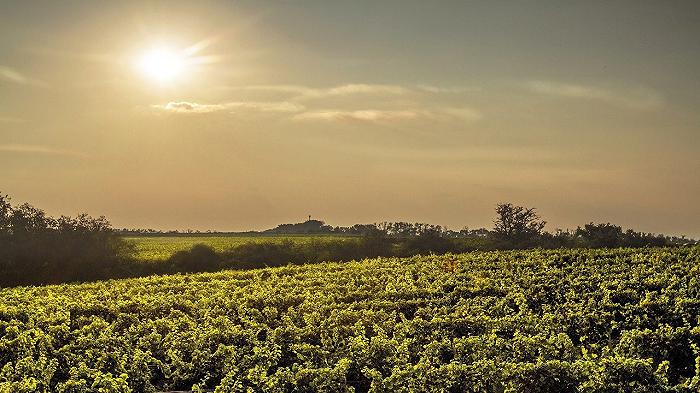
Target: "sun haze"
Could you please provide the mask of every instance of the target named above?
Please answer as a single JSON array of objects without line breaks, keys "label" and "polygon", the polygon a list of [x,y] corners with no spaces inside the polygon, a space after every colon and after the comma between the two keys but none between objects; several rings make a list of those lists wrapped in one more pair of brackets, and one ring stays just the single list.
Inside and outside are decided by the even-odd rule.
[{"label": "sun haze", "polygon": [[700,159],[700,78],[700,5],[696,2],[557,2],[517,3],[401,1],[373,2],[85,2],[3,2],[0,6],[0,191],[45,208],[51,214],[105,214],[116,227],[234,230],[261,229],[313,215],[335,225],[392,220],[424,221],[455,227],[490,227],[495,203],[507,201],[539,208],[553,230],[603,220],[646,231],[700,236]]},{"label": "sun haze", "polygon": [[139,64],[141,70],[145,75],[154,80],[164,82],[170,81],[179,76],[186,71],[186,59],[182,54],[166,49],[157,48],[149,51],[142,55]]}]

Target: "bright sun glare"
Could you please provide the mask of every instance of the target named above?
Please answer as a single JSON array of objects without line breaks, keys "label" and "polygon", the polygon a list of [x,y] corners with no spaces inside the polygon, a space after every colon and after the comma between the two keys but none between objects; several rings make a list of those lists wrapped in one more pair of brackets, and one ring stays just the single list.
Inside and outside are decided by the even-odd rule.
[{"label": "bright sun glare", "polygon": [[213,55],[203,55],[199,53],[206,48],[213,42],[213,38],[206,38],[187,47],[174,48],[168,45],[159,45],[153,46],[136,57],[134,61],[137,71],[145,77],[152,81],[160,84],[167,85],[180,81],[190,76],[198,71],[202,67],[217,62],[220,57]]},{"label": "bright sun glare", "polygon": [[184,74],[187,68],[188,59],[186,53],[162,48],[151,50],[142,55],[138,65],[143,74],[149,78],[162,83],[173,81]]}]

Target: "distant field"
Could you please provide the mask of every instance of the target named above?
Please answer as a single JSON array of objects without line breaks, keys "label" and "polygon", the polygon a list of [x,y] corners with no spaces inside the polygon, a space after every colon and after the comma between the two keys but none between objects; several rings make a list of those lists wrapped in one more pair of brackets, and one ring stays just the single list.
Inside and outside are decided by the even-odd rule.
[{"label": "distant field", "polygon": [[353,239],[348,236],[324,235],[272,235],[266,236],[244,235],[227,235],[225,236],[161,236],[123,237],[126,239],[135,243],[137,258],[144,260],[163,260],[168,258],[175,253],[182,250],[187,250],[196,244],[205,244],[211,247],[217,251],[223,251],[244,243],[251,242],[262,242],[266,241],[281,242],[285,240],[290,240],[296,242],[307,242],[313,239]]}]

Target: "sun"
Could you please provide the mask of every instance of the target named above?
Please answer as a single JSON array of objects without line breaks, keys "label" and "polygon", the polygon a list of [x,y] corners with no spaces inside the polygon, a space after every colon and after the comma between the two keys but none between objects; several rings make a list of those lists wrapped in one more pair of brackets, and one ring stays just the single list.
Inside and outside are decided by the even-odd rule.
[{"label": "sun", "polygon": [[189,61],[188,54],[184,51],[178,51],[165,48],[155,48],[144,53],[140,58],[137,65],[143,75],[150,79],[160,83],[166,83],[173,82],[183,77],[187,70]]},{"label": "sun", "polygon": [[196,75],[200,75],[204,68],[218,62],[221,57],[213,54],[201,54],[215,41],[215,37],[206,38],[188,46],[179,46],[162,42],[154,42],[148,47],[143,47],[141,51],[135,52],[131,60],[136,72],[153,83],[165,86],[172,86],[184,82],[188,82]]}]

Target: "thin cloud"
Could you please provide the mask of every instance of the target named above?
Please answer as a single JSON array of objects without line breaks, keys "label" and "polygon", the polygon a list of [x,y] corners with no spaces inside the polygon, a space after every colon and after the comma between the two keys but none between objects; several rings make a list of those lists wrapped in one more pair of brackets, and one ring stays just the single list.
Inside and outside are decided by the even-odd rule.
[{"label": "thin cloud", "polygon": [[[409,87],[389,84],[350,83],[327,88],[312,88],[307,86],[290,84],[270,85],[255,85],[227,87],[234,90],[276,93],[286,96],[284,101],[260,102],[233,102],[217,104],[204,104],[192,102],[171,102],[164,105],[153,105],[155,109],[176,113],[210,113],[228,111],[245,110],[267,112],[286,112],[292,114],[291,120],[344,121],[390,122],[426,119],[441,121],[455,121],[472,122],[482,118],[482,114],[474,109],[465,107],[419,107],[420,95],[455,94],[476,90],[457,87],[443,87],[428,85],[417,85]],[[401,102],[389,101],[394,107],[380,109],[372,108],[358,110],[339,107],[319,108],[318,102],[325,98],[346,97],[355,95],[374,96],[378,97],[411,95]]]},{"label": "thin cloud", "polygon": [[17,153],[36,154],[61,155],[66,156],[84,157],[86,155],[83,153],[74,151],[50,146],[40,145],[11,144],[10,144],[0,144],[0,151]]},{"label": "thin cloud", "polygon": [[640,88],[621,91],[615,91],[598,87],[547,81],[532,81],[528,83],[528,88],[535,93],[559,97],[579,99],[597,100],[612,104],[643,110],[654,109],[662,106],[663,100],[660,95],[652,90],[644,88]]},{"label": "thin cloud", "polygon": [[232,109],[239,109],[254,110],[264,112],[277,112],[292,113],[301,111],[305,109],[305,107],[301,105],[288,102],[233,102],[224,105]]},{"label": "thin cloud", "polygon": [[479,88],[475,88],[453,87],[448,87],[428,85],[417,85],[415,88],[420,91],[429,93],[438,94],[459,94],[471,92],[477,92],[482,90]]},{"label": "thin cloud", "polygon": [[357,94],[371,94],[394,95],[399,95],[408,93],[410,90],[401,86],[394,85],[372,84],[347,84],[319,91],[319,96],[341,96]]},{"label": "thin cloud", "polygon": [[227,112],[236,112],[241,110],[246,111],[269,112],[289,113],[300,112],[306,108],[298,104],[282,101],[284,102],[231,102],[219,104],[203,104],[192,102],[172,102],[162,105],[153,105],[154,108],[173,113],[196,113],[200,114],[204,113]]},{"label": "thin cloud", "polygon": [[4,66],[0,66],[0,80],[6,81],[19,84],[46,87],[47,85],[46,83],[37,79],[31,78],[27,76],[12,68]]},{"label": "thin cloud", "polygon": [[315,88],[299,85],[258,85],[233,87],[232,89],[276,92],[289,94],[295,99],[315,99],[331,97],[338,97],[354,95],[403,95],[418,91],[426,90],[423,87],[411,88],[398,85],[384,84],[351,83],[325,88]]},{"label": "thin cloud", "polygon": [[369,121],[373,122],[382,121],[390,121],[414,119],[420,116],[419,112],[405,110],[397,111],[374,110],[341,111],[339,110],[322,110],[318,111],[311,111],[302,113],[294,116],[293,119],[298,120],[314,120],[337,121]]},{"label": "thin cloud", "polygon": [[164,105],[153,105],[154,108],[165,111],[176,113],[210,113],[220,111],[225,109],[225,106],[220,104],[200,104],[192,102],[169,102]]},{"label": "thin cloud", "polygon": [[455,108],[449,107],[429,110],[380,110],[372,109],[348,111],[340,110],[328,110],[308,111],[293,116],[293,120],[347,121],[390,122],[416,120],[420,119],[450,121],[461,121],[472,122],[481,119],[482,115],[477,111],[471,108]]}]

